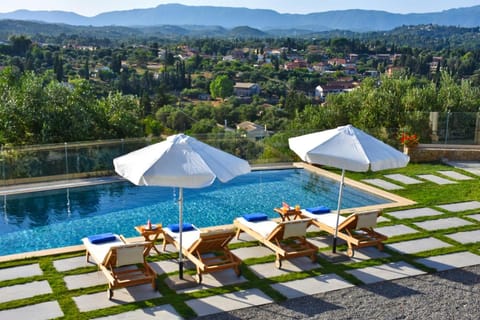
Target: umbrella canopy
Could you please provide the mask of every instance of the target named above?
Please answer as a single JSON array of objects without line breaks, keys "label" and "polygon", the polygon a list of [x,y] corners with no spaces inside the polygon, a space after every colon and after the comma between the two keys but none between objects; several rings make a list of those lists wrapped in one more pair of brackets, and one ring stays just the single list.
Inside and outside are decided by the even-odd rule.
[{"label": "umbrella canopy", "polygon": [[332,129],[296,137],[289,139],[289,147],[304,161],[311,163],[324,165],[356,172],[366,172],[370,170],[376,171],[407,166],[410,157],[357,128],[351,125],[347,125]]},{"label": "umbrella canopy", "polygon": [[244,160],[183,134],[168,136],[165,141],[145,147],[114,159],[114,166],[117,173],[137,185],[200,188],[211,185],[217,177],[222,182],[226,182],[237,176],[250,172],[250,165]]},{"label": "umbrella canopy", "polygon": [[333,243],[333,252],[336,252],[336,243],[338,230],[338,226],[344,181],[345,170],[359,172],[376,171],[403,167],[407,165],[410,159],[408,155],[406,155],[401,152],[357,128],[350,125],[337,127],[337,128],[291,138],[289,140],[289,147],[305,162],[324,165],[342,169],[337,208],[337,217],[336,228]]},{"label": "umbrella canopy", "polygon": [[[116,172],[136,185],[151,186],[179,187],[179,237],[180,247],[182,246],[183,188],[201,188],[209,186],[217,179],[224,183],[237,176],[251,172],[250,164],[244,160],[183,134],[169,136],[165,141],[151,145],[116,158],[113,161]],[[180,278],[183,278],[183,271],[182,250],[179,250],[180,272]]]}]

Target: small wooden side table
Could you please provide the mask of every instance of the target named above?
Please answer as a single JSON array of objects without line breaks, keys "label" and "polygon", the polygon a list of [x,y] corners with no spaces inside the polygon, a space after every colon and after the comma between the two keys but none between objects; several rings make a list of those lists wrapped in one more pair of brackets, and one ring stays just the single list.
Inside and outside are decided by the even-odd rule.
[{"label": "small wooden side table", "polygon": [[152,229],[148,229],[146,225],[135,226],[135,230],[141,235],[144,237],[145,241],[150,242],[152,243],[152,247],[158,254],[162,253],[156,248],[155,243],[163,232],[162,225],[160,224],[155,224],[157,225],[152,225]]},{"label": "small wooden side table", "polygon": [[302,218],[301,215],[302,213],[300,209],[294,208],[287,209],[285,208],[274,208],[274,211],[278,213],[282,219],[282,221],[288,221]]}]

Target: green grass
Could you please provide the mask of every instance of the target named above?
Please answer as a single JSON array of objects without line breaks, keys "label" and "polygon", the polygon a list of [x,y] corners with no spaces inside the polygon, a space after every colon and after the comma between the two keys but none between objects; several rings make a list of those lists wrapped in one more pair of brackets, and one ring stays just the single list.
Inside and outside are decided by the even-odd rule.
[{"label": "green grass", "polygon": [[[385,248],[389,256],[385,258],[335,264],[320,258],[317,267],[309,271],[293,272],[268,279],[258,277],[248,266],[263,263],[273,262],[275,258],[274,254],[264,257],[245,259],[241,267],[243,276],[247,281],[243,283],[187,293],[177,294],[162,283],[166,277],[177,273],[159,275],[157,281],[162,297],[88,312],[79,312],[72,297],[104,291],[107,300],[106,286],[102,285],[82,289],[68,290],[63,279],[66,276],[94,272],[96,267],[85,267],[63,272],[56,271],[52,261],[83,255],[83,252],[5,262],[0,264],[0,268],[10,268],[16,266],[38,263],[43,272],[40,276],[22,278],[0,282],[0,287],[23,284],[33,281],[47,280],[54,293],[4,303],[0,303],[0,311],[46,301],[57,300],[65,315],[64,319],[84,319],[117,314],[132,310],[166,304],[172,305],[181,316],[187,319],[195,316],[194,312],[185,302],[189,300],[254,288],[259,289],[275,301],[281,301],[287,299],[273,288],[270,284],[301,279],[324,274],[334,273],[356,285],[362,284],[360,280],[346,272],[354,269],[380,265],[393,262],[404,261],[426,272],[435,272],[414,260],[436,255],[465,251],[480,254],[480,242],[469,244],[461,244],[445,236],[455,232],[476,230],[480,229],[480,222],[468,216],[478,212],[478,210],[456,213],[448,212],[435,206],[442,204],[478,200],[480,196],[479,177],[451,167],[440,164],[410,164],[405,168],[378,172],[360,173],[346,172],[347,177],[356,180],[378,178],[389,180],[384,175],[394,173],[399,173],[418,179],[419,174],[433,174],[445,170],[454,171],[471,176],[472,180],[460,181],[456,184],[440,185],[427,181],[417,185],[403,185],[397,181],[390,181],[396,184],[402,185],[404,189],[390,192],[415,201],[416,205],[407,207],[386,209],[383,214],[390,221],[382,222],[379,226],[392,226],[400,223],[418,231],[417,233],[397,236],[387,239],[386,244],[429,237],[434,237],[452,246],[412,255],[407,255]],[[460,217],[472,223],[472,225],[433,231],[426,231],[418,227],[415,223],[448,217]],[[443,213],[441,215],[408,219],[398,219],[390,215],[389,212],[416,207],[430,207]],[[149,261],[159,261],[177,258],[177,253],[170,253],[149,257]],[[257,241],[230,244],[231,249],[258,245]],[[324,235],[323,231],[308,232],[308,237],[316,237]],[[339,245],[337,251],[346,251],[346,245]],[[330,247],[319,249],[323,251],[331,251]],[[193,272],[187,269],[187,273]]]}]

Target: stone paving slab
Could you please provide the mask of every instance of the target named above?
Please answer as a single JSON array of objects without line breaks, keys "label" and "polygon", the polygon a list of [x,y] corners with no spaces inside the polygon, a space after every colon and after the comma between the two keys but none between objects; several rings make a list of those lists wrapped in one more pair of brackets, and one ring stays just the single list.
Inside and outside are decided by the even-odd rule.
[{"label": "stone paving slab", "polygon": [[50,301],[48,302],[40,303],[18,308],[0,311],[0,319],[27,319],[44,320],[58,318],[65,316],[60,306],[57,301]]},{"label": "stone paving slab", "polygon": [[458,212],[470,210],[479,209],[480,207],[480,202],[478,201],[469,201],[467,202],[454,203],[450,204],[440,205],[436,206],[438,207],[451,212]]},{"label": "stone paving slab", "polygon": [[455,227],[459,227],[468,225],[472,225],[472,223],[463,219],[455,217],[450,217],[452,218],[447,218],[432,220],[421,222],[413,223],[417,226],[428,231],[447,229]]},{"label": "stone paving slab", "polygon": [[174,272],[179,270],[179,265],[177,261],[171,260],[163,260],[165,261],[150,262],[149,264],[155,272],[159,275],[166,273],[169,273]]},{"label": "stone paving slab", "polygon": [[404,241],[386,245],[390,248],[402,253],[409,254],[417,253],[430,250],[447,247],[451,247],[451,245],[432,237],[427,238],[419,239],[414,240]]},{"label": "stone paving slab", "polygon": [[274,302],[274,301],[259,289],[248,289],[241,291],[219,295],[212,296],[204,298],[194,299],[186,301],[185,303],[196,312],[198,316],[203,316],[210,315],[222,312],[240,309],[250,307],[261,305]]},{"label": "stone paving slab", "polygon": [[[313,244],[319,248],[325,248],[331,246],[333,242],[333,237],[329,235],[329,236],[308,237],[308,241]],[[345,241],[341,239],[337,239],[337,244],[340,244],[338,245],[345,243]],[[318,230],[319,229],[315,230],[318,231]]]},{"label": "stone paving slab", "polygon": [[472,215],[465,216],[472,219],[474,219],[480,222],[480,214],[476,214]]},{"label": "stone paving slab", "polygon": [[461,232],[450,234],[445,236],[463,244],[480,242],[480,230],[476,230],[472,231],[469,231]]},{"label": "stone paving slab", "polygon": [[275,263],[273,262],[252,265],[248,267],[258,276],[262,278],[269,278],[287,274],[291,272],[298,272],[312,270],[321,266],[316,262],[312,262],[309,257],[298,257],[298,258],[286,260],[282,260],[282,265],[281,269],[276,268]]},{"label": "stone paving slab", "polygon": [[464,170],[470,173],[475,175],[480,176],[480,169],[474,168],[462,168],[462,170]]},{"label": "stone paving slab", "polygon": [[452,269],[457,268],[461,268],[480,264],[480,256],[467,251],[465,252],[461,252],[430,257],[414,260],[428,267],[434,268],[438,271],[443,271]]},{"label": "stone paving slab", "polygon": [[274,255],[273,251],[265,247],[261,246],[255,246],[251,247],[247,247],[231,250],[233,254],[235,254],[239,259],[244,260],[250,258],[264,257],[265,256]]},{"label": "stone paving slab", "polygon": [[478,161],[447,161],[446,163],[451,166],[462,169],[480,169],[480,162]]},{"label": "stone paving slab", "polygon": [[414,208],[416,209],[411,209],[398,211],[394,211],[386,213],[387,214],[392,216],[398,219],[409,219],[421,217],[432,216],[441,215],[444,213],[434,209],[428,208]]},{"label": "stone paving slab", "polygon": [[216,272],[202,275],[202,283],[196,287],[177,291],[177,293],[183,293],[209,289],[230,285],[242,283],[248,280],[242,276],[237,276],[233,269],[227,269],[220,271]]},{"label": "stone paving slab", "polygon": [[462,181],[470,180],[474,179],[472,177],[464,175],[455,171],[436,171],[439,173],[449,178]]},{"label": "stone paving slab", "polygon": [[288,298],[294,298],[321,293],[341,289],[347,288],[355,286],[339,276],[335,274],[327,274],[318,276],[306,278],[304,279],[272,284],[272,287]]},{"label": "stone paving slab", "polygon": [[383,251],[378,250],[376,247],[366,247],[362,248],[359,248],[354,251],[354,257],[350,258],[351,262],[359,262],[368,260],[373,259],[377,259],[386,258],[390,256],[389,254]]},{"label": "stone paving slab", "polygon": [[404,189],[404,187],[400,186],[382,179],[363,179],[362,181],[369,184],[374,185],[378,187],[382,188],[386,190],[397,190]]},{"label": "stone paving slab", "polygon": [[30,264],[32,265],[19,266],[10,268],[0,269],[0,281],[2,281],[20,278],[37,276],[43,274],[43,272],[40,267],[39,264]]},{"label": "stone paving slab", "polygon": [[0,303],[10,301],[23,299],[33,297],[39,295],[52,293],[52,290],[47,280],[42,281],[38,281],[30,282],[23,284],[9,286],[0,288]]},{"label": "stone paving slab", "polygon": [[243,232],[240,235],[240,239],[238,239],[235,237],[229,242],[231,243],[241,243],[253,241],[256,241],[256,239],[247,233]]},{"label": "stone paving slab", "polygon": [[423,181],[401,174],[389,174],[384,176],[390,179],[397,181],[407,185],[418,184],[423,183]]},{"label": "stone paving slab", "polygon": [[144,285],[133,286],[114,290],[113,298],[109,301],[108,297],[107,290],[98,293],[72,297],[80,312],[84,312],[93,310],[106,308],[137,301],[141,301],[163,297],[157,290],[152,289],[151,284],[142,284]]},{"label": "stone paving slab", "polygon": [[143,309],[139,309],[115,315],[98,318],[95,318],[95,320],[117,320],[115,319],[124,320],[152,319],[170,320],[179,319],[183,319],[176,311],[171,305],[165,304],[167,305],[162,305]]},{"label": "stone paving slab", "polygon": [[354,276],[366,284],[374,283],[389,280],[397,279],[424,274],[426,273],[416,268],[405,262],[401,261],[399,262],[389,263],[384,265],[368,267],[359,269],[345,271]]},{"label": "stone paving slab", "polygon": [[440,185],[453,184],[458,183],[455,181],[449,180],[436,175],[430,174],[426,174],[422,175],[418,175],[418,177]]},{"label": "stone paving slab", "polygon": [[386,218],[386,217],[382,215],[377,218],[377,223],[388,222],[390,222],[390,219]]},{"label": "stone paving slab", "polygon": [[376,227],[375,230],[376,231],[389,237],[399,236],[401,235],[417,233],[418,231],[408,226],[401,224],[399,225],[380,227]]},{"label": "stone paving slab", "polygon": [[95,271],[97,272],[92,272],[83,274],[67,276],[64,277],[64,281],[68,289],[71,290],[91,287],[99,285],[107,285],[107,279],[104,274],[100,271]]},{"label": "stone paving slab", "polygon": [[53,261],[54,266],[58,272],[63,272],[80,268],[87,266],[92,266],[86,262],[86,258],[83,254],[82,256],[76,257],[57,260]]}]

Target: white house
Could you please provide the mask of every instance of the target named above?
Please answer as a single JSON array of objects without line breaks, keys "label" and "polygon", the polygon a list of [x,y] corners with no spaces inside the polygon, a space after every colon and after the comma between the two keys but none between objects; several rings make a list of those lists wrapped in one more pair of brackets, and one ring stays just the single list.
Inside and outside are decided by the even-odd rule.
[{"label": "white house", "polygon": [[348,81],[337,81],[335,82],[330,82],[325,85],[318,85],[315,89],[315,97],[318,99],[324,100],[327,95],[337,93],[348,92],[354,89],[356,85],[352,82]]}]

